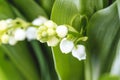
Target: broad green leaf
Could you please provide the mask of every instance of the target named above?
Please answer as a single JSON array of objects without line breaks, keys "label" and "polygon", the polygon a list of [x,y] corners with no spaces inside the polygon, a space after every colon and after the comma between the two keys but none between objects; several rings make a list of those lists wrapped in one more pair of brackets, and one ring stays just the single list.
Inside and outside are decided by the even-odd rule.
[{"label": "broad green leaf", "polygon": [[120,80],[120,77],[119,76],[109,75],[111,74],[106,74],[102,76],[99,80]]},{"label": "broad green leaf", "polygon": [[[12,10],[9,6],[5,1],[6,0],[0,0],[0,19],[15,18],[14,17],[14,13],[10,11],[12,11]],[[5,6],[5,7],[4,8],[4,6]]]},{"label": "broad green leaf", "polygon": [[[14,80],[12,79],[17,80],[25,80],[25,78],[24,77],[18,69],[17,67],[16,69],[16,67],[13,63],[9,58],[5,52],[1,49],[1,46],[0,49],[0,80]],[[5,78],[2,78],[3,77]]]},{"label": "broad green leaf", "polygon": [[[116,76],[119,76],[120,75],[120,64],[119,61],[120,61],[120,39],[117,45],[117,47],[116,47],[116,54],[115,54],[115,57],[111,68],[111,71],[110,72],[111,75],[116,75]],[[117,36],[120,37],[119,35]],[[118,33],[119,34],[119,33]]]},{"label": "broad green leaf", "polygon": [[117,7],[116,3],[115,3],[110,6],[106,8],[95,13],[90,20],[87,27],[88,43],[87,47],[88,47],[87,55],[88,53],[86,68],[88,71],[85,72],[89,72],[86,77],[90,77],[86,80],[98,80],[98,79],[101,75],[102,74],[110,71],[111,65],[113,61],[115,54],[116,45],[117,45],[119,37],[118,37],[120,34],[118,34],[120,28],[119,24],[120,25],[118,13]]},{"label": "broad green leaf", "polygon": [[[81,27],[85,27],[87,23],[87,19],[88,21],[89,19],[94,12],[102,8],[103,8],[103,2],[99,0],[91,0],[93,1],[89,0],[55,0],[52,10],[51,19],[59,25],[62,24],[67,24],[73,26],[76,30],[80,31]],[[66,55],[61,52],[59,48],[59,46],[52,48],[53,52],[54,59],[56,70],[58,74],[60,79],[63,80],[84,80],[84,61],[79,61],[72,56],[71,55],[71,54]]]},{"label": "broad green leaf", "polygon": [[51,15],[52,5],[53,7],[54,0],[38,0],[38,1],[40,5],[46,12],[49,16]]},{"label": "broad green leaf", "polygon": [[[11,4],[12,2],[15,6],[16,7],[20,10],[21,14],[22,12],[24,16],[28,18],[27,19],[31,21],[32,20],[35,18],[37,18],[39,16],[43,16],[47,17],[47,15],[43,9],[36,3],[32,0],[11,0]],[[32,15],[32,16],[31,17],[31,15]]]},{"label": "broad green leaf", "polygon": [[120,19],[120,0],[116,0],[117,4],[117,5],[119,16]]}]

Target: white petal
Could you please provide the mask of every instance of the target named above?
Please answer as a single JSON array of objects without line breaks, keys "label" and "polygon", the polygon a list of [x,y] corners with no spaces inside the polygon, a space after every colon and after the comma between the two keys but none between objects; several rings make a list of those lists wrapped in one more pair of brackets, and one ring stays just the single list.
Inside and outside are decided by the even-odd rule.
[{"label": "white petal", "polygon": [[59,43],[59,39],[55,37],[52,37],[51,39],[47,41],[48,46],[55,46]]},{"label": "white petal", "polygon": [[15,40],[20,41],[21,41],[25,40],[26,36],[25,30],[18,28],[14,33]]},{"label": "white petal", "polygon": [[28,40],[28,41],[36,39],[37,35],[37,28],[33,27],[29,27],[26,31],[26,37]]},{"label": "white petal", "polygon": [[72,55],[78,59],[78,60],[82,60],[86,59],[86,55],[85,48],[83,45],[77,45],[77,47],[74,47],[72,51]]},{"label": "white petal", "polygon": [[17,42],[14,37],[10,37],[9,40],[9,44],[11,45],[15,45]]},{"label": "white petal", "polygon": [[43,17],[38,17],[40,18],[36,18],[36,19],[32,21],[32,24],[38,26],[42,24],[47,21],[47,19]]},{"label": "white petal", "polygon": [[66,54],[71,52],[74,46],[74,45],[73,41],[69,40],[68,40],[65,38],[61,40],[60,45],[60,50],[63,51],[61,52]]},{"label": "white petal", "polygon": [[57,27],[56,32],[58,36],[62,38],[66,36],[68,32],[68,28],[64,25],[61,25]]}]

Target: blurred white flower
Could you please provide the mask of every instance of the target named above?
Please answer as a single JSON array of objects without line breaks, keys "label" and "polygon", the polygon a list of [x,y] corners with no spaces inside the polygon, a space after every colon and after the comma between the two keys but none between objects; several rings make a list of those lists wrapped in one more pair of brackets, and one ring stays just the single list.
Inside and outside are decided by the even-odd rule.
[{"label": "blurred white flower", "polygon": [[12,36],[9,38],[9,42],[7,42],[11,45],[15,45],[17,42],[13,36]]},{"label": "blurred white flower", "polygon": [[57,35],[61,38],[65,37],[66,36],[68,32],[68,29],[65,25],[61,25],[57,27],[56,30]]},{"label": "blurred white flower", "polygon": [[8,25],[8,27],[12,27],[13,24],[11,24],[13,20],[14,19],[7,19],[6,22]]},{"label": "blurred white flower", "polygon": [[7,44],[9,40],[9,36],[7,34],[3,34],[1,38],[1,42],[5,44]]},{"label": "blurred white flower", "polygon": [[28,29],[26,31],[26,37],[28,41],[30,41],[36,39],[37,35],[37,28],[33,27],[28,27]]},{"label": "blurred white flower", "polygon": [[39,26],[47,21],[47,18],[41,16],[32,21],[32,24],[38,26]]},{"label": "blurred white flower", "polygon": [[82,60],[86,59],[86,54],[84,45],[77,45],[77,46],[73,48],[72,53],[72,55],[78,59],[78,60]]},{"label": "blurred white flower", "polygon": [[25,30],[19,28],[15,30],[14,35],[15,40],[20,41],[21,41],[25,40],[26,36],[26,34]]},{"label": "blurred white flower", "polygon": [[53,37],[47,41],[48,46],[53,46],[51,47],[55,46],[59,43],[59,39],[57,37]]},{"label": "blurred white flower", "polygon": [[1,20],[0,23],[0,30],[4,30],[8,28],[8,26],[6,22],[7,21]]},{"label": "blurred white flower", "polygon": [[63,51],[61,52],[66,54],[71,52],[74,46],[74,45],[73,41],[69,40],[66,39],[68,38],[65,38],[61,40],[60,45],[60,50]]}]

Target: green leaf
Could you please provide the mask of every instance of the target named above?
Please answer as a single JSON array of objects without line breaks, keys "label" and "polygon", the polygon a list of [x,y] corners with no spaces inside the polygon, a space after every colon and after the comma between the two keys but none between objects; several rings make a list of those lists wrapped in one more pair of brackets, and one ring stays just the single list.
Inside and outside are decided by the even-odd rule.
[{"label": "green leaf", "polygon": [[[87,55],[87,60],[86,69],[89,71],[86,71],[88,79],[86,80],[98,80],[98,79],[101,75],[102,74],[110,71],[111,65],[113,61],[115,54],[116,45],[117,45],[119,37],[118,37],[120,34],[118,34],[120,28],[119,24],[120,25],[118,13],[117,7],[116,3],[115,3],[110,6],[106,8],[95,13],[90,20],[87,27],[88,43],[87,47],[88,51],[87,50],[88,57]],[[90,73],[87,73],[88,72]]]},{"label": "green leaf", "polygon": [[[16,69],[16,67],[13,63],[9,58],[7,54],[2,50],[1,45],[0,48],[0,79],[3,80],[14,80],[12,79],[19,80],[25,80],[25,78],[18,69],[17,67]],[[2,76],[3,75],[5,76]],[[3,77],[5,78],[2,78]]]},{"label": "green leaf", "polygon": [[101,80],[120,80],[120,77],[119,76],[109,75],[111,74],[107,74],[103,75],[100,79]]},{"label": "green leaf", "polygon": [[16,66],[22,73],[27,79],[32,80],[39,80],[39,73],[38,73],[36,65],[31,54],[29,50],[29,48],[27,48],[27,46],[26,42],[20,42],[18,43],[14,46],[6,45],[2,45],[3,50],[5,50],[5,51],[10,58]]},{"label": "green leaf", "polygon": [[51,15],[52,5],[53,7],[54,0],[39,0],[37,1],[41,4],[40,5],[46,12],[49,16]]},{"label": "green leaf", "polygon": [[[43,16],[47,17],[47,15],[43,9],[36,3],[35,4],[34,0],[11,0],[11,4],[12,2],[15,6],[16,7],[20,10],[21,14],[22,12],[24,16],[27,17],[28,20],[32,21],[33,19],[38,17],[39,16]],[[32,16],[31,17],[31,15],[32,15]]]},{"label": "green leaf", "polygon": [[[52,48],[54,60],[56,70],[58,74],[60,80],[84,80],[84,61],[79,61],[70,54],[66,54],[68,55],[62,53],[59,48],[59,44],[58,46]],[[79,12],[80,7],[79,9],[80,4],[78,3],[80,3],[79,0],[55,0],[55,2],[53,6],[51,17],[51,19],[59,25],[62,24],[67,24],[72,25],[72,23],[73,23],[76,16],[77,15],[79,15],[80,10]],[[85,14],[85,12],[83,12],[86,11],[88,10],[82,8],[80,9],[83,10],[85,10],[84,11],[83,11],[81,11],[82,14],[82,12]],[[78,25],[77,27],[79,27]],[[79,19],[78,20],[79,22]]]},{"label": "green leaf", "polygon": [[[12,11],[11,6],[10,8],[9,4],[6,3],[5,0],[0,0],[0,19],[15,18],[14,17],[14,13]],[[4,6],[5,6],[5,7],[4,8]]]},{"label": "green leaf", "polygon": [[116,0],[117,4],[117,5],[119,16],[120,19],[120,0]]}]

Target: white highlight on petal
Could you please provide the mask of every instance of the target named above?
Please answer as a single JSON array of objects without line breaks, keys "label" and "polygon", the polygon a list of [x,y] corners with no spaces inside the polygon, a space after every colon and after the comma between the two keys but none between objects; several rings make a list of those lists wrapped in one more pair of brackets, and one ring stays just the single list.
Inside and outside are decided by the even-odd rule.
[{"label": "white highlight on petal", "polygon": [[37,36],[37,28],[33,27],[29,27],[26,31],[26,37],[28,41],[35,40]]},{"label": "white highlight on petal", "polygon": [[25,40],[26,36],[26,34],[25,30],[19,28],[17,29],[16,30],[14,33],[15,40],[20,41],[21,41]]},{"label": "white highlight on petal", "polygon": [[41,16],[32,21],[32,24],[38,26],[46,22],[47,20],[47,18]]},{"label": "white highlight on petal", "polygon": [[47,41],[48,46],[55,46],[59,43],[59,39],[57,37],[53,37]]},{"label": "white highlight on petal", "polygon": [[66,36],[68,32],[68,29],[65,25],[61,25],[57,27],[56,30],[57,35],[62,38]]},{"label": "white highlight on petal", "polygon": [[69,40],[66,39],[68,38],[65,38],[61,40],[60,45],[60,50],[63,51],[61,52],[66,54],[71,52],[74,46],[74,45],[73,41]]},{"label": "white highlight on petal", "polygon": [[72,53],[72,55],[78,59],[78,60],[82,60],[86,59],[86,54],[84,45],[77,45],[77,46],[73,48]]},{"label": "white highlight on petal", "polygon": [[11,45],[15,45],[17,42],[13,36],[12,36],[9,38],[9,42],[7,42]]},{"label": "white highlight on petal", "polygon": [[2,20],[0,22],[0,30],[3,30],[7,29],[8,25],[7,25],[6,21]]}]

